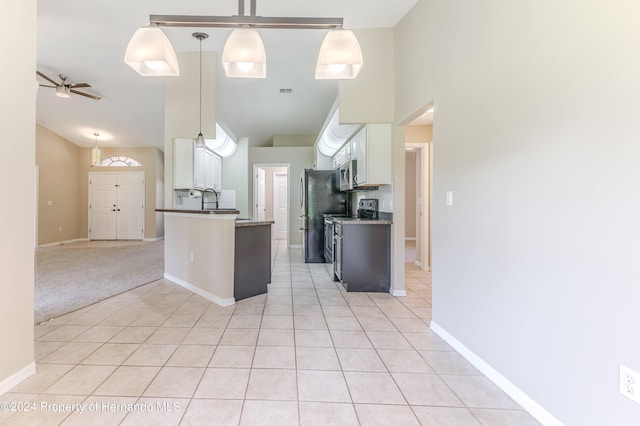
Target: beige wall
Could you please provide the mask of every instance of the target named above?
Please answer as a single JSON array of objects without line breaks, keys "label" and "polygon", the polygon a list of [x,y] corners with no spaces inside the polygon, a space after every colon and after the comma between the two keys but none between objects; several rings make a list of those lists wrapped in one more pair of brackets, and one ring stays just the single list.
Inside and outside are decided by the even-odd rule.
[{"label": "beige wall", "polygon": [[[640,323],[640,272],[637,268],[640,200],[639,88],[640,60],[638,53],[640,2],[545,0],[530,2],[491,0],[481,2],[420,0],[396,29],[396,122],[402,122],[432,101],[435,107],[433,133],[433,326],[441,328],[498,372],[493,377],[524,392],[520,400],[550,425],[554,418],[567,425],[637,424],[639,406],[618,394],[618,368],[621,363],[640,372],[640,339],[633,338]],[[453,191],[454,206],[445,206],[445,192]]]},{"label": "beige wall", "polygon": [[76,145],[37,124],[36,129],[36,162],[39,171],[38,178],[38,245],[78,239],[87,237],[81,226],[81,193],[79,165],[82,150]]},{"label": "beige wall", "polygon": [[[163,154],[158,148],[102,148],[103,157],[122,155],[130,157],[140,162],[142,167],[90,167],[91,149],[79,147],[41,126],[37,126],[36,160],[39,167],[38,222],[38,245],[88,238],[88,178],[90,172],[144,171],[145,175],[145,216],[144,221],[145,231],[144,238],[153,239],[162,237],[164,233],[164,219],[162,213],[156,213],[154,209],[164,207],[164,163]],[[52,206],[48,206],[48,201],[52,201]]]},{"label": "beige wall", "polygon": [[423,126],[407,126],[405,129],[405,143],[427,143],[433,140],[433,125],[425,125]]},{"label": "beige wall", "polygon": [[0,210],[0,266],[3,276],[0,282],[0,381],[0,395],[34,371],[33,333],[34,261],[36,210],[35,145],[35,108],[36,88],[34,71],[36,66],[36,0],[3,0],[1,4],[0,23],[0,50],[5,58],[10,58],[0,69],[0,80],[6,82],[0,101],[0,128],[2,132],[0,143],[3,153],[0,157],[0,179],[3,183],[6,196]]},{"label": "beige wall", "polygon": [[91,148],[82,148],[79,167],[80,173],[80,211],[79,224],[82,238],[88,238],[88,211],[89,189],[88,183],[90,172],[120,172],[143,171],[145,175],[145,201],[144,238],[155,239],[163,236],[163,227],[158,226],[163,219],[162,213],[155,213],[156,206],[162,206],[163,200],[157,200],[157,192],[164,192],[163,170],[163,153],[158,148],[102,148],[102,154],[103,158],[111,156],[128,156],[140,162],[142,167],[94,167],[90,166]]},{"label": "beige wall", "polygon": [[[275,147],[273,148],[249,148],[249,205],[253,205],[253,180],[251,176],[254,164],[289,164],[289,180],[288,185],[290,194],[289,217],[290,215],[289,232],[289,245],[301,245],[302,242],[299,230],[300,200],[298,194],[298,183],[300,175],[305,168],[312,168],[314,157],[314,147]],[[254,214],[251,209],[250,214]]]}]

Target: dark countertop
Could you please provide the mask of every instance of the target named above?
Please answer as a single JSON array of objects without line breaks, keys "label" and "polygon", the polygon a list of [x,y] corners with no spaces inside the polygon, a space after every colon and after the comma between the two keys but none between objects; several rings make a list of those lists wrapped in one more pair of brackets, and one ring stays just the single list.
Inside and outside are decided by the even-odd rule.
[{"label": "dark countertop", "polygon": [[236,219],[236,228],[242,227],[263,226],[274,224],[274,221],[261,221],[249,219]]},{"label": "dark countertop", "polygon": [[393,224],[393,220],[383,219],[370,219],[348,218],[337,217],[333,219],[335,223],[339,223],[342,225],[372,225],[370,224],[377,225],[389,225]]},{"label": "dark countertop", "polygon": [[235,209],[207,209],[203,210],[185,209],[157,209],[154,211],[159,212],[181,213],[196,214],[239,214],[240,212]]}]

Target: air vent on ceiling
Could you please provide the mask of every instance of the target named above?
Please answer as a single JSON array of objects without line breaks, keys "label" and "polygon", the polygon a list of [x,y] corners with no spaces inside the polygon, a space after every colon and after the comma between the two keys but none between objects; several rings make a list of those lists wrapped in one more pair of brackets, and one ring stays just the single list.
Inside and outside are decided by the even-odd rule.
[{"label": "air vent on ceiling", "polygon": [[290,88],[281,88],[280,91],[281,94],[288,94],[292,93],[293,90]]}]

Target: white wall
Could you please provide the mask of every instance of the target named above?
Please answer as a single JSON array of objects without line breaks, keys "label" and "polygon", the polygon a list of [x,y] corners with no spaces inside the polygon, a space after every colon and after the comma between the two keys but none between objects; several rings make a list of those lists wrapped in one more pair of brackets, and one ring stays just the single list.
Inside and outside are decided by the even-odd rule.
[{"label": "white wall", "polygon": [[238,217],[243,218],[249,217],[253,213],[249,209],[250,204],[248,196],[249,180],[250,173],[248,163],[249,148],[248,147],[248,140],[246,137],[238,139],[236,152],[233,155],[222,160],[222,188],[226,190],[236,190],[236,207],[240,212]]},{"label": "white wall", "polygon": [[[165,78],[164,152],[165,188],[164,192],[165,208],[171,208],[173,203],[173,138],[190,138],[195,139],[200,129],[200,116],[203,136],[207,139],[215,138],[215,125],[216,121],[215,108],[215,92],[216,64],[217,56],[216,52],[202,51],[202,88],[200,92],[200,52],[178,52],[177,55],[180,66],[180,76]],[[194,39],[194,49],[198,49],[198,42]],[[202,97],[202,107],[200,110],[200,93]],[[203,40],[203,50],[207,48]]]},{"label": "white wall", "polygon": [[4,200],[0,215],[0,266],[3,276],[0,282],[0,379],[0,395],[34,371],[33,333],[34,257],[36,216],[35,121],[36,78],[34,72],[36,65],[36,0],[2,0],[0,4],[0,50],[6,58],[12,58],[0,70],[0,79],[6,82],[0,102],[0,125],[3,154],[0,158],[0,181],[7,183],[20,183],[11,187],[11,200]]},{"label": "white wall", "polygon": [[[290,218],[289,229],[289,245],[301,245],[302,242],[300,232],[298,232],[300,225],[300,200],[298,194],[298,183],[300,175],[305,168],[312,168],[314,157],[314,147],[276,147],[272,148],[249,148],[249,174],[253,173],[253,164],[289,164],[289,189],[290,195],[289,214]],[[249,202],[253,204],[253,179],[249,179]]]},{"label": "white wall", "polygon": [[273,191],[274,187],[274,174],[276,173],[287,174],[287,167],[261,167],[265,172],[265,220],[274,220],[274,210],[273,212],[274,205],[273,201],[274,195]]},{"label": "white wall", "polygon": [[[640,370],[640,308],[640,270],[636,267],[639,250],[640,165],[640,56],[638,52],[640,3],[633,1],[609,2],[601,0],[586,2],[563,0],[528,2],[489,0],[482,2],[420,0],[396,30],[396,122],[400,122],[428,103],[434,100],[433,321],[475,353],[560,421],[568,425],[638,425],[640,406],[618,394],[618,363]],[[454,206],[445,207],[445,191],[453,191]]]}]

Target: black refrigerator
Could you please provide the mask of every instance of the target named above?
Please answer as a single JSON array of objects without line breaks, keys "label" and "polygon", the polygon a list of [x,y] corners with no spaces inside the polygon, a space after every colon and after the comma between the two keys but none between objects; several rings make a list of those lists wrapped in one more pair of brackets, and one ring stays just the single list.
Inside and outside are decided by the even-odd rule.
[{"label": "black refrigerator", "polygon": [[300,176],[299,193],[301,208],[301,220],[302,244],[305,263],[324,263],[324,221],[323,214],[347,214],[347,192],[340,192],[339,177],[339,170],[321,170],[305,169]]}]

